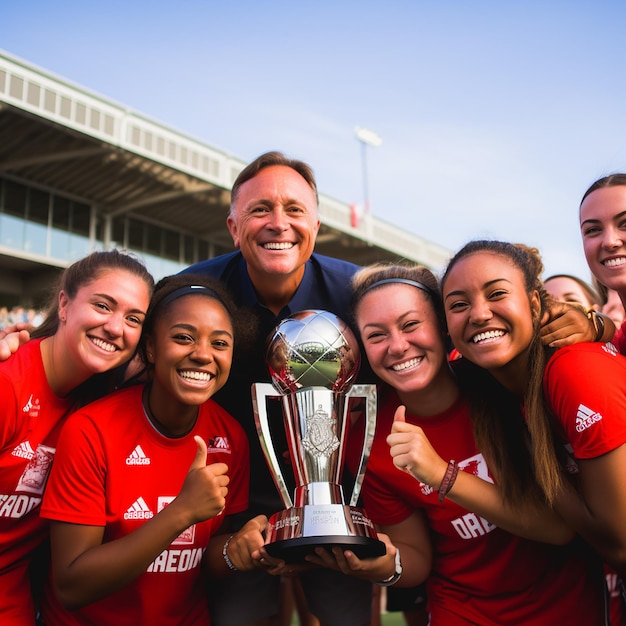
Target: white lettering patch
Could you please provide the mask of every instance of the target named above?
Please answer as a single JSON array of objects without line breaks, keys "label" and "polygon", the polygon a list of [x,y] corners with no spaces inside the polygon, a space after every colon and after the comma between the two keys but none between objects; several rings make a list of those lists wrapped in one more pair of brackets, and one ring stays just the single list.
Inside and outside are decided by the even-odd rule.
[{"label": "white lettering patch", "polygon": [[153,573],[165,572],[166,573],[173,573],[184,572],[199,567],[204,553],[204,548],[195,548],[193,549],[169,549],[165,550],[152,562],[147,571]]}]

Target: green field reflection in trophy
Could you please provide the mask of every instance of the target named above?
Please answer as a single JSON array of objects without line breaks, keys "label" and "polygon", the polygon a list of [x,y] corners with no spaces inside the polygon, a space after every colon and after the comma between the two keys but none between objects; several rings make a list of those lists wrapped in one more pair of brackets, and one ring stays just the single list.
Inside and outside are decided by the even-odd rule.
[{"label": "green field reflection in trophy", "polygon": [[[343,320],[326,311],[310,310],[297,313],[282,321],[268,338],[266,359],[273,383],[256,383],[251,386],[256,426],[268,465],[286,509],[271,516],[266,534],[266,549],[270,555],[291,562],[300,561],[317,546],[329,548],[336,546],[351,550],[361,559],[385,554],[385,546],[377,537],[373,525],[362,508],[356,507],[374,435],[376,408],[376,385],[354,384],[360,365],[360,350],[354,334]],[[366,420],[360,462],[349,504],[345,503],[341,484],[350,418],[349,409],[356,404],[363,406],[361,418]],[[268,399],[281,400],[284,426],[295,486],[293,501],[274,446],[268,415]]]}]

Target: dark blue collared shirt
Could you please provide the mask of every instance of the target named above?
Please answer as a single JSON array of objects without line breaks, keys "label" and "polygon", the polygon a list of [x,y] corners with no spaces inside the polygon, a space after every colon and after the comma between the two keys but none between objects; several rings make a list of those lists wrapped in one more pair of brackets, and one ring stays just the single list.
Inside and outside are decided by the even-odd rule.
[{"label": "dark blue collared shirt", "polygon": [[[291,301],[276,315],[260,302],[248,274],[246,262],[238,250],[190,266],[184,272],[203,274],[219,279],[230,291],[237,304],[253,310],[259,318],[259,326],[254,348],[247,354],[237,356],[234,360],[228,381],[222,390],[216,394],[215,399],[241,423],[249,437],[251,460],[250,506],[245,518],[262,513],[268,515],[284,508],[266,464],[257,435],[252,406],[251,385],[255,382],[271,382],[265,359],[266,339],[277,324],[293,313],[309,309],[327,310],[350,324],[351,279],[360,266],[344,261],[314,253],[306,264],[303,278]],[[278,449],[287,449],[282,428],[278,428],[275,444]],[[276,420],[282,427],[282,417],[276,412]],[[284,471],[287,479],[291,469],[287,464]],[[362,355],[362,370],[366,358]],[[283,442],[277,441],[282,434]],[[275,407],[280,410],[280,403]]]}]

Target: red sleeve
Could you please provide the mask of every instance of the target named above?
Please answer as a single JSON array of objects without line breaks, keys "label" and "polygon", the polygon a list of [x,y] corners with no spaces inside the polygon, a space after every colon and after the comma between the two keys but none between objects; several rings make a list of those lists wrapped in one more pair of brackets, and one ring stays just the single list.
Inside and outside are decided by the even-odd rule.
[{"label": "red sleeve", "polygon": [[[363,484],[362,495],[365,511],[367,515],[375,524],[382,525],[391,525],[399,523],[411,516],[415,512],[415,508],[405,501],[389,486],[378,481],[375,476],[368,476],[366,471],[366,477]],[[420,488],[416,482],[415,487]]]},{"label": "red sleeve", "polygon": [[14,389],[9,376],[2,372],[0,376],[0,450],[8,446],[14,439],[18,431],[17,424],[17,417],[20,413],[17,406],[17,401]]},{"label": "red sleeve", "polygon": [[567,440],[572,446],[575,457],[585,459],[598,457],[626,443],[626,358],[618,354],[611,344],[583,343],[559,349],[548,363],[544,375],[544,389],[552,410],[563,429]]},{"label": "red sleeve", "polygon": [[41,511],[42,517],[67,522],[96,526],[106,526],[105,484],[106,478],[106,465],[100,436],[91,419],[84,415],[77,413],[70,417],[64,426],[59,439],[54,463],[45,493]]},{"label": "red sleeve", "polygon": [[611,342],[615,345],[620,353],[626,355],[626,320],[621,326],[621,327],[617,329]]}]

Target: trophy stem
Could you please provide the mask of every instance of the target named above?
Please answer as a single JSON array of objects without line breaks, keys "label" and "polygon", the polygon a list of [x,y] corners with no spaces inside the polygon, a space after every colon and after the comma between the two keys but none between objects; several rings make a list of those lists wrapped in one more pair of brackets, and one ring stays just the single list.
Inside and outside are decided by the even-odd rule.
[{"label": "trophy stem", "polygon": [[335,483],[321,482],[315,482],[297,487],[295,493],[295,498],[296,506],[336,504],[344,505],[343,492],[341,486]]}]

